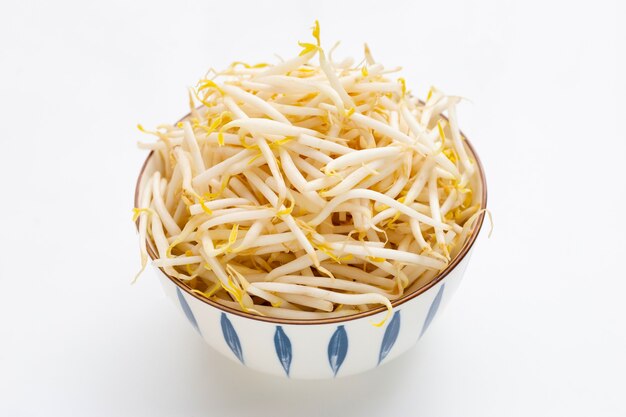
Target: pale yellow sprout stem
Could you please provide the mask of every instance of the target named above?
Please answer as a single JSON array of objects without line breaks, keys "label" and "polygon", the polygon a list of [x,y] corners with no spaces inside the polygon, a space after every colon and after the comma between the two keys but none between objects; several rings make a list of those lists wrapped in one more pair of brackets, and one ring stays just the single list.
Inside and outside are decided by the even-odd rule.
[{"label": "pale yellow sprout stem", "polygon": [[450,130],[452,135],[453,140],[455,149],[457,153],[460,157],[462,163],[466,170],[468,175],[471,176],[474,172],[475,169],[467,154],[458,126],[456,111],[456,107],[452,101],[450,101],[447,107],[450,126]]},{"label": "pale yellow sprout stem", "polygon": [[414,139],[399,131],[395,130],[388,125],[364,115],[359,113],[355,113],[350,116],[350,119],[358,124],[358,125],[373,129],[381,134],[389,137],[401,143],[412,145],[417,143]]},{"label": "pale yellow sprout stem", "polygon": [[256,287],[249,284],[245,289],[249,295],[255,296],[265,300],[269,302],[274,307],[286,309],[297,310],[297,307],[288,301],[286,297],[282,296],[278,296],[269,292]]},{"label": "pale yellow sprout stem", "polygon": [[427,158],[421,168],[420,171],[411,185],[405,197],[404,203],[409,204],[413,203],[424,187],[431,176],[432,170],[435,165],[435,160],[431,158]]},{"label": "pale yellow sprout stem", "polygon": [[287,253],[289,251],[288,247],[284,244],[280,243],[281,244],[277,244],[260,246],[254,251],[255,255],[260,256],[269,254],[275,256],[278,260],[279,252],[283,252]]},{"label": "pale yellow sprout stem", "polygon": [[[259,282],[251,285],[264,290],[290,294],[304,295],[329,301],[334,303],[350,305],[377,304],[382,304],[386,306],[389,313],[393,309],[388,298],[380,294],[373,293],[363,294],[347,294],[335,292],[307,286],[291,284],[286,284],[274,282]],[[384,321],[376,325],[380,325],[385,322]]]},{"label": "pale yellow sprout stem", "polygon": [[353,215],[357,214],[357,213],[361,215],[370,213],[370,209],[366,208],[359,204],[358,200],[355,200],[355,202],[349,203],[343,203],[339,205],[335,208],[334,212],[349,212],[353,214]]},{"label": "pale yellow sprout stem", "polygon": [[434,109],[435,104],[445,97],[441,92],[431,87],[429,94],[426,100],[426,104],[422,112],[420,120],[420,124],[423,126],[428,126],[432,116]]},{"label": "pale yellow sprout stem", "polygon": [[436,149],[434,144],[432,140],[429,135],[424,133],[425,129],[417,122],[414,115],[410,112],[405,103],[400,106],[400,111],[403,119],[407,124],[410,129],[417,138],[419,140],[423,142],[425,146],[432,151]]},{"label": "pale yellow sprout stem", "polygon": [[276,121],[290,125],[291,124],[287,118],[281,113],[265,101],[254,95],[238,87],[231,85],[225,84],[221,87],[224,92],[241,101],[259,110]]},{"label": "pale yellow sprout stem", "polygon": [[[355,108],[355,105],[352,99],[347,93],[343,86],[340,82],[335,70],[332,66],[332,63],[326,59],[324,51],[320,49],[319,52],[319,58],[320,66],[324,72],[327,78],[330,85],[337,93],[340,97],[343,102],[344,106],[341,107]],[[343,110],[337,109],[341,112]]]},{"label": "pale yellow sprout stem", "polygon": [[328,262],[322,262],[322,265],[336,276],[338,277],[342,276],[348,279],[361,282],[382,288],[384,290],[390,290],[393,286],[393,281],[388,278],[379,277],[363,271],[362,269],[346,265]]},{"label": "pale yellow sprout stem", "polygon": [[[388,163],[390,164],[385,164],[383,168],[375,172],[372,172],[371,175],[359,184],[359,188],[366,189],[370,188],[375,191],[379,192],[382,183],[387,180],[391,177],[393,177],[397,169],[396,165],[392,163]],[[390,180],[393,181],[393,178]]]},{"label": "pale yellow sprout stem", "polygon": [[223,285],[229,285],[229,279],[227,274],[223,267],[217,259],[216,257],[211,256],[207,255],[206,251],[211,252],[215,250],[213,242],[208,234],[204,234],[201,239],[202,248],[200,251],[201,256],[209,266],[211,271],[215,273],[217,277]]},{"label": "pale yellow sprout stem", "polygon": [[184,136],[184,140],[183,144],[185,149],[190,152],[194,166],[197,172],[204,172],[206,169],[200,151],[197,140],[194,133],[190,123],[188,121],[184,121],[183,124]]},{"label": "pale yellow sprout stem", "polygon": [[[240,119],[245,119],[249,117],[246,114],[235,102],[231,97],[226,97],[222,98],[228,110],[233,116],[235,120]],[[218,143],[222,141],[219,139],[219,134],[224,132],[218,132]]]},{"label": "pale yellow sprout stem", "polygon": [[[441,213],[438,194],[437,177],[434,173],[428,181],[429,201],[431,210],[431,214],[434,221],[441,222]],[[435,227],[435,234],[437,243],[440,248],[446,248],[445,244],[443,232],[442,228],[438,227]],[[445,251],[447,255],[447,248]]]},{"label": "pale yellow sprout stem", "polygon": [[142,191],[140,202],[142,207],[136,207],[135,209],[138,214],[139,225],[138,227],[140,250],[141,267],[131,282],[135,283],[138,278],[144,270],[147,264],[148,259],[147,246],[147,241],[148,235],[147,231],[148,225],[148,215],[150,214],[149,210],[146,210],[150,205],[152,190],[153,188],[151,184],[153,177],[149,177],[146,182]]},{"label": "pale yellow sprout stem", "polygon": [[265,226],[265,222],[261,220],[256,220],[252,225],[249,230],[245,235],[241,242],[235,242],[235,246],[232,250],[233,254],[249,248],[252,244],[259,236],[263,230]]},{"label": "pale yellow sprout stem", "polygon": [[354,189],[344,194],[333,198],[319,214],[315,218],[307,223],[314,226],[319,224],[334,211],[337,206],[345,201],[355,198],[364,198],[374,200],[386,205],[394,208],[410,217],[416,218],[422,223],[438,227],[446,231],[451,227],[442,223],[440,219],[436,220],[418,212],[401,203],[383,194],[371,190],[363,189]]},{"label": "pale yellow sprout stem", "polygon": [[[290,213],[280,214],[280,216],[284,222],[294,234],[299,243],[311,258],[315,266],[319,266],[319,262],[313,247],[302,231],[293,218]],[[264,195],[267,200],[275,207],[278,205],[278,197],[272,191],[258,176],[251,172],[245,172],[244,174],[251,184]],[[282,203],[279,207],[279,213],[286,211],[286,207]]]},{"label": "pale yellow sprout stem", "polygon": [[293,162],[299,170],[301,170],[303,175],[305,174],[312,178],[323,178],[325,175],[318,169],[313,165],[303,159],[299,155],[289,154],[293,160]]},{"label": "pale yellow sprout stem", "polygon": [[159,258],[154,260],[153,264],[158,267],[173,266],[180,266],[184,265],[195,264],[203,262],[203,258],[200,256],[179,256],[181,257],[169,258]]},{"label": "pale yellow sprout stem", "polygon": [[152,193],[154,208],[167,231],[171,235],[175,235],[180,234],[181,230],[174,220],[165,206],[161,193],[159,185],[161,181],[160,172],[156,171],[153,175],[152,186]]},{"label": "pale yellow sprout stem", "polygon": [[[265,306],[259,305],[255,305],[255,309],[261,314],[282,319],[307,320],[323,319],[339,317],[343,317],[358,313],[358,310],[353,308],[345,308],[340,310],[336,310],[332,312],[318,312],[302,311]],[[217,302],[232,308],[239,308],[238,304],[234,302],[216,299]]]},{"label": "pale yellow sprout stem", "polygon": [[[288,275],[300,270],[303,268],[313,266],[314,264],[313,260],[309,257],[300,257],[286,264],[280,266],[270,271],[266,277],[266,281],[271,281],[276,278],[282,275]],[[317,249],[316,253],[316,257],[320,262],[330,258],[329,255]]]},{"label": "pale yellow sprout stem", "polygon": [[341,145],[331,141],[332,136],[327,137],[324,139],[317,138],[310,135],[305,134],[301,134],[298,138],[298,142],[306,146],[318,149],[322,151],[327,151],[331,153],[342,155],[349,154],[355,151],[347,146]]},{"label": "pale yellow sprout stem", "polygon": [[[157,249],[158,254],[160,258],[166,258],[168,254],[168,244],[167,239],[163,230],[162,224],[158,216],[152,216],[151,221],[151,227],[152,237],[155,245]],[[172,276],[182,280],[187,280],[191,278],[186,275],[182,274],[177,271],[172,267],[168,266],[164,266],[163,268],[166,273]]]},{"label": "pale yellow sprout stem", "polygon": [[183,224],[186,219],[188,219],[187,213],[188,211],[187,204],[186,206],[184,199],[183,201],[182,199],[178,201],[178,205],[175,210],[173,216],[172,216],[177,225],[179,225]]},{"label": "pale yellow sprout stem", "polygon": [[221,175],[234,165],[236,163],[253,156],[253,151],[245,149],[233,156],[209,168],[202,173],[193,178],[193,185],[200,190],[206,189],[211,179],[215,178]]},{"label": "pale yellow sprout stem", "polygon": [[181,147],[174,147],[174,154],[177,163],[180,167],[182,175],[182,186],[183,190],[191,194],[195,194],[192,184],[192,170],[186,155],[184,151]]},{"label": "pale yellow sprout stem", "polygon": [[271,76],[259,78],[259,81],[276,87],[280,91],[290,91],[313,92],[318,92],[322,95],[330,99],[337,108],[338,114],[344,114],[345,108],[343,101],[337,91],[332,88],[331,86],[318,81],[316,81],[287,76]]},{"label": "pale yellow sprout stem", "polygon": [[263,137],[258,137],[257,142],[263,156],[276,182],[278,189],[278,197],[276,205],[282,205],[286,197],[287,189],[281,171],[278,166],[277,160],[269,146]]},{"label": "pale yellow sprout stem", "polygon": [[256,78],[261,78],[269,76],[276,74],[284,74],[294,70],[305,64],[314,57],[317,52],[316,50],[310,52],[275,65],[269,67],[263,71],[256,75]]},{"label": "pale yellow sprout stem", "polygon": [[214,193],[204,194],[205,198],[211,200],[215,198],[237,198],[241,197],[230,190],[231,183],[230,181],[232,177],[227,173],[224,173],[220,181],[213,179],[209,181],[209,184]]},{"label": "pale yellow sprout stem", "polygon": [[355,165],[359,165],[374,160],[378,160],[396,156],[403,151],[398,147],[387,147],[385,148],[366,149],[345,154],[327,163],[324,169],[326,173],[330,174],[340,169]]},{"label": "pale yellow sprout stem", "polygon": [[161,258],[167,257],[168,249],[168,244],[167,239],[163,231],[161,220],[155,215],[151,220],[151,230],[155,245],[158,253]]},{"label": "pale yellow sprout stem", "polygon": [[268,103],[278,111],[287,116],[322,116],[326,114],[326,112],[318,108],[312,107],[306,107],[289,105],[285,104],[275,103]]},{"label": "pale yellow sprout stem", "polygon": [[281,147],[279,153],[282,167],[288,177],[295,188],[306,196],[314,204],[319,207],[323,207],[326,203],[326,201],[320,197],[317,193],[305,190],[307,182],[296,166],[288,151]]},{"label": "pale yellow sprout stem", "polygon": [[237,177],[232,177],[228,185],[241,197],[249,201],[255,205],[260,205],[258,201],[254,195],[250,191],[246,185]]},{"label": "pale yellow sprout stem", "polygon": [[[214,212],[219,209],[236,206],[249,205],[254,205],[254,203],[248,199],[244,198],[227,198],[218,200],[211,201],[204,203],[205,207]],[[195,204],[189,207],[189,211],[191,215],[196,215],[200,214],[204,212],[204,210],[200,204]]]},{"label": "pale yellow sprout stem", "polygon": [[326,288],[336,290],[347,291],[355,293],[375,293],[380,294],[392,300],[396,298],[395,296],[375,286],[357,282],[334,278],[336,279],[321,277],[305,277],[298,275],[288,275],[277,278],[274,282],[294,284]]},{"label": "pale yellow sprout stem", "polygon": [[[291,232],[277,233],[265,235],[260,235],[255,229],[253,232],[254,227],[260,224],[262,230],[263,223],[258,222],[252,225],[250,230],[246,235],[247,239],[243,239],[240,244],[233,252],[237,252],[245,249],[249,249],[255,247],[266,247],[279,245],[292,242],[296,240],[295,235]],[[255,254],[260,254],[262,251],[256,251]],[[281,251],[285,248],[281,246]]]},{"label": "pale yellow sprout stem", "polygon": [[297,294],[292,294],[277,292],[278,296],[291,303],[306,307],[312,308],[321,311],[328,312],[332,312],[334,308],[334,304],[332,302],[309,296]]},{"label": "pale yellow sprout stem", "polygon": [[442,205],[441,204],[440,210],[441,216],[445,216],[447,215],[449,211],[453,209],[457,199],[457,190],[453,188],[450,192],[450,193]]},{"label": "pale yellow sprout stem", "polygon": [[407,252],[386,248],[373,247],[366,245],[347,244],[343,245],[334,243],[329,243],[329,246],[341,254],[351,254],[358,256],[371,257],[374,262],[379,262],[377,259],[385,260],[390,259],[406,263],[418,264],[433,269],[443,269],[446,265],[444,262],[425,256]]},{"label": "pale yellow sprout stem", "polygon": [[240,141],[239,136],[235,134],[227,133],[212,132],[203,137],[201,136],[197,138],[199,144],[206,144],[219,145],[221,141],[225,145],[239,145]]},{"label": "pale yellow sprout stem", "polygon": [[359,93],[368,92],[366,93],[375,92],[380,92],[400,94],[401,92],[401,87],[397,83],[393,82],[388,82],[384,83],[380,82],[371,82],[371,83],[355,85],[348,90],[353,93]]},{"label": "pale yellow sprout stem", "polygon": [[412,231],[413,236],[421,249],[430,249],[430,245],[426,242],[421,231],[419,221],[415,219],[410,219],[411,233]]},{"label": "pale yellow sprout stem", "polygon": [[318,136],[321,134],[314,130],[291,125],[286,125],[280,122],[268,119],[256,118],[249,118],[247,119],[237,119],[230,122],[223,126],[222,129],[225,130],[233,128],[238,128],[258,134],[274,134],[286,136],[297,136],[301,134],[308,134],[314,136]]},{"label": "pale yellow sprout stem", "polygon": [[458,177],[455,176],[451,173],[445,170],[440,167],[436,167],[435,170],[436,174],[438,178],[453,180],[458,181]]},{"label": "pale yellow sprout stem", "polygon": [[[481,214],[486,213],[489,218],[491,226],[488,236],[491,237],[493,230],[493,220],[490,211],[486,209],[482,209],[473,214],[465,223],[463,227],[462,231],[459,237],[459,242],[464,242],[467,238],[472,232],[472,228],[474,224],[478,219]],[[457,251],[461,249],[461,244],[456,246]]]},{"label": "pale yellow sprout stem", "polygon": [[252,283],[251,286],[268,291],[277,292],[287,294],[296,294],[330,301],[335,303],[353,305],[372,303],[388,305],[391,308],[388,298],[378,293],[354,294],[345,294],[318,288],[301,285],[285,283],[275,281],[273,282],[262,282]]},{"label": "pale yellow sprout stem", "polygon": [[326,188],[331,187],[338,183],[342,181],[342,177],[338,175],[333,175],[335,176],[330,176],[319,178],[314,179],[308,182],[304,185],[303,189],[308,192],[309,191],[317,191]]},{"label": "pale yellow sprout stem", "polygon": [[312,149],[301,144],[296,142],[289,142],[285,144],[288,149],[300,155],[312,159],[308,162],[320,162],[325,164],[333,160],[331,157],[315,149]]},{"label": "pale yellow sprout stem", "polygon": [[175,198],[177,193],[181,186],[182,178],[181,170],[178,164],[174,167],[171,179],[169,180],[165,195],[165,206],[168,212],[172,213],[176,208],[179,201]]},{"label": "pale yellow sprout stem", "polygon": [[[394,162],[389,160],[376,160],[357,169],[348,175],[330,190],[322,192],[324,197],[333,197],[351,190],[367,177],[377,170],[388,164]],[[330,177],[333,184],[338,181],[341,177]],[[325,187],[331,184],[319,184]],[[313,186],[313,182],[309,182],[310,186]]]},{"label": "pale yellow sprout stem", "polygon": [[208,230],[213,227],[220,225],[232,223],[239,223],[264,219],[268,219],[274,217],[276,213],[275,209],[259,209],[236,212],[214,217],[201,224],[198,228],[199,232]]}]

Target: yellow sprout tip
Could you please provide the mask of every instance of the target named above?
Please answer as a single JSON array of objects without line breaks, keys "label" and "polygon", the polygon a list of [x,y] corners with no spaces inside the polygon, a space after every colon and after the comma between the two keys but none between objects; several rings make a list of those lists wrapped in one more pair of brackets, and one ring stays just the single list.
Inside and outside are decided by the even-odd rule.
[{"label": "yellow sprout tip", "polygon": [[315,39],[316,39],[317,45],[317,46],[321,46],[320,35],[320,28],[319,21],[317,20],[315,20],[315,24],[313,28],[312,34]]},{"label": "yellow sprout tip", "polygon": [[204,80],[200,86],[199,85],[198,91],[200,91],[204,89],[212,88],[216,89],[219,93],[223,95],[224,93],[223,91],[214,81],[210,80]]},{"label": "yellow sprout tip", "polygon": [[387,261],[386,260],[385,258],[379,257],[367,256],[366,259],[372,262],[378,263],[383,262]]},{"label": "yellow sprout tip", "polygon": [[391,315],[393,311],[391,304],[390,304],[386,306],[387,308],[387,312],[384,318],[379,322],[374,322],[370,323],[375,327],[377,327],[379,328],[383,326],[389,318]]},{"label": "yellow sprout tip", "polygon": [[202,209],[206,214],[210,215],[212,214],[212,210],[207,207],[205,203],[205,199],[201,197],[199,197],[199,203]]},{"label": "yellow sprout tip", "polygon": [[171,245],[169,245],[166,251],[166,256],[169,258],[173,257],[172,256],[172,249],[180,243],[182,243],[178,240],[174,240]]},{"label": "yellow sprout tip", "polygon": [[399,78],[398,80],[401,85],[402,98],[403,97],[406,95],[406,82],[404,78]]},{"label": "yellow sprout tip", "polygon": [[135,223],[142,213],[145,213],[149,215],[153,213],[152,212],[151,209],[147,208],[134,208],[132,209],[133,213],[132,221]]},{"label": "yellow sprout tip", "polygon": [[228,241],[229,241],[229,245],[232,245],[236,241],[238,233],[239,225],[240,224],[235,224],[232,229],[230,233]]},{"label": "yellow sprout tip", "polygon": [[314,51],[316,51],[319,47],[316,45],[309,43],[299,42],[298,44],[304,49],[300,52],[299,56],[302,56]]}]

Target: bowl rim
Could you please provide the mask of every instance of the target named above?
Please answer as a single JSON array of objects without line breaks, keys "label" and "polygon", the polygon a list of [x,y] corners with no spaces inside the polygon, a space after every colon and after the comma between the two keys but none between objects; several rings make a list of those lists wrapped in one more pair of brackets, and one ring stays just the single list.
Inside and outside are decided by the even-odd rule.
[{"label": "bowl rim", "polygon": [[[254,315],[226,306],[194,292],[181,281],[167,274],[160,266],[156,268],[180,289],[200,301],[223,312],[229,313],[247,319],[281,325],[321,325],[342,323],[372,316],[386,311],[386,307],[382,306],[352,315],[319,319],[287,319]],[[445,279],[469,253],[481,231],[486,213],[483,211],[479,216],[468,239],[463,246],[457,256],[452,259],[449,265],[429,282],[420,288],[401,297],[391,302],[394,309],[410,301],[429,290]],[[461,136],[468,147],[477,167],[482,190],[480,211],[487,208],[487,187],[484,167],[474,147],[461,130]],[[149,162],[156,151],[152,150],[148,155],[141,168],[136,182],[134,198],[134,208],[139,206],[139,191],[142,179]],[[158,258],[151,241],[147,238],[147,251],[152,261]],[[190,114],[180,119],[185,120]],[[137,229],[139,225],[138,219],[136,225]],[[441,116],[447,120],[447,116]]]}]

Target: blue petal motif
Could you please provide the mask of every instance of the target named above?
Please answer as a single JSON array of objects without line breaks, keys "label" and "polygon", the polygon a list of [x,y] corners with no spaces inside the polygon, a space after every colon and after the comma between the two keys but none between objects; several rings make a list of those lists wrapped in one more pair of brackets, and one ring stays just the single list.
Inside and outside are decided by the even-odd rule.
[{"label": "blue petal motif", "polygon": [[400,311],[396,311],[392,319],[389,323],[385,331],[382,342],[379,354],[378,363],[379,364],[381,363],[391,350],[395,343],[397,339],[399,333],[401,322]]},{"label": "blue petal motif", "polygon": [[445,286],[445,282],[440,288],[433,301],[430,307],[423,326],[422,330],[420,334],[420,339],[428,328],[433,320],[439,308],[442,298]]},{"label": "blue petal motif", "polygon": [[276,353],[281,364],[286,374],[289,378],[290,367],[292,359],[292,348],[290,340],[286,334],[281,326],[277,326],[276,331],[274,337],[274,342]]},{"label": "blue petal motif", "polygon": [[333,334],[328,345],[328,357],[330,366],[335,376],[336,376],[345,359],[348,348],[348,339],[346,331],[343,325],[339,325]]},{"label": "blue petal motif", "polygon": [[177,296],[180,304],[185,315],[194,328],[200,333],[200,331],[197,322],[193,313],[190,307],[184,297],[182,293],[178,287],[176,287]]},{"label": "blue petal motif", "polygon": [[224,338],[227,344],[236,357],[240,360],[242,364],[245,364],[243,356],[243,352],[239,338],[232,324],[224,312],[221,315],[221,325]]}]

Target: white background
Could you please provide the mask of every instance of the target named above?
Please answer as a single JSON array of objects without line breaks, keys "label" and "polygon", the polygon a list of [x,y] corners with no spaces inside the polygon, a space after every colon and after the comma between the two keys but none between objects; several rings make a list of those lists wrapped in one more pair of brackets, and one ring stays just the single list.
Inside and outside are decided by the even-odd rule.
[{"label": "white background", "polygon": [[[124,2],[1,2],[0,14],[0,416],[382,416],[626,416],[626,292],[624,211],[626,202],[624,113],[625,80],[624,7],[613,2],[486,1],[481,2],[285,1]],[[361,55],[363,40],[368,42],[376,58],[389,66],[402,65],[409,87],[422,97],[431,84],[449,93],[470,98],[458,109],[462,127],[477,148],[487,170],[490,206],[496,223],[492,238],[480,237],[464,282],[455,299],[421,343],[400,359],[364,375],[323,382],[288,381],[251,372],[212,352],[161,293],[153,273],[146,273],[135,287],[129,283],[139,266],[137,239],[130,219],[134,182],[145,154],[134,147],[142,137],[134,125],[175,121],[186,112],[186,91],[211,65],[220,68],[235,60],[255,62],[298,53],[297,41],[310,39],[310,27],[317,17],[325,46],[344,40],[336,55]]]}]

